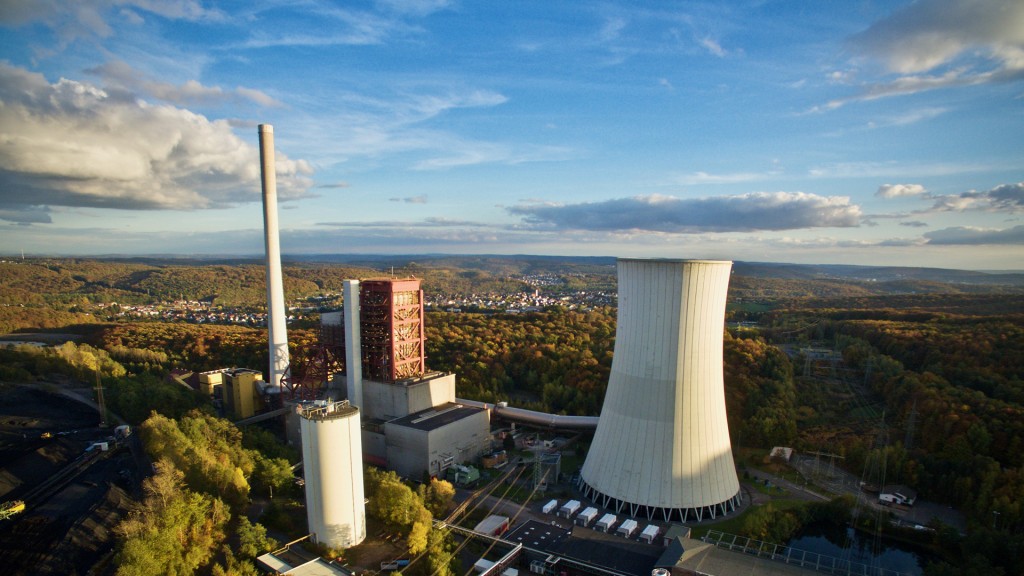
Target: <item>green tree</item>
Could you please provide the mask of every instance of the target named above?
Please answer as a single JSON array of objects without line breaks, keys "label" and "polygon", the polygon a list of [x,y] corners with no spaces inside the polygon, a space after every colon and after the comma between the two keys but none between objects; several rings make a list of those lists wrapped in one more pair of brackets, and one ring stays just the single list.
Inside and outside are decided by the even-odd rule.
[{"label": "green tree", "polygon": [[456,547],[448,529],[432,529],[429,533],[426,554],[428,573],[434,576],[453,576],[458,573],[460,569],[455,551]]},{"label": "green tree", "polygon": [[264,553],[274,550],[278,545],[277,541],[267,536],[266,528],[261,523],[252,523],[244,515],[239,517],[236,532],[239,539],[239,544],[238,551],[243,557],[252,559]]},{"label": "green tree", "polygon": [[143,483],[145,496],[142,506],[121,522],[115,530],[121,540],[116,558],[117,576],[147,576],[152,574],[189,575],[209,562],[215,551],[225,538],[225,528],[230,518],[227,508],[220,500],[184,488],[184,475],[167,460],[159,460],[154,465],[157,473]]},{"label": "green tree", "polygon": [[254,469],[252,477],[254,488],[266,493],[270,497],[283,493],[293,485],[294,477],[291,466],[284,458],[267,458],[255,452],[254,457]]}]

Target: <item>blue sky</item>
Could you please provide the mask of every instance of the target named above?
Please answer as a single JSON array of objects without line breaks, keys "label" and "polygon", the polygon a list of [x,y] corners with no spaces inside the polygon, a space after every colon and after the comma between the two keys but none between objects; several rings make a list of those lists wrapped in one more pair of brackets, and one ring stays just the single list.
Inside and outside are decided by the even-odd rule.
[{"label": "blue sky", "polygon": [[259,254],[263,251],[257,124],[275,126],[283,253],[486,253],[714,258],[751,261],[923,266],[977,269],[1024,269],[1024,4],[1018,0],[920,0],[916,2],[466,2],[439,0],[351,2],[136,0],[5,0],[0,8],[0,253],[58,255]]}]

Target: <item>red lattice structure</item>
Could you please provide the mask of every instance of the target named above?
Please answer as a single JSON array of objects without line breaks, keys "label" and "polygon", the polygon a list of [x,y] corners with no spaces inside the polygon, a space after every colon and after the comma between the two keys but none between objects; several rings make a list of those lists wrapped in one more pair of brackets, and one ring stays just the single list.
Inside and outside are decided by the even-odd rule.
[{"label": "red lattice structure", "polygon": [[362,281],[360,285],[360,322],[362,341],[362,359],[364,376],[378,381],[391,382],[421,375],[425,372],[425,353],[423,292],[418,279],[374,279]]},{"label": "red lattice structure", "polygon": [[320,344],[300,347],[291,353],[289,366],[285,374],[282,378],[282,384],[292,399],[305,400],[317,399],[319,392],[336,374],[344,371],[344,349],[338,346]]}]

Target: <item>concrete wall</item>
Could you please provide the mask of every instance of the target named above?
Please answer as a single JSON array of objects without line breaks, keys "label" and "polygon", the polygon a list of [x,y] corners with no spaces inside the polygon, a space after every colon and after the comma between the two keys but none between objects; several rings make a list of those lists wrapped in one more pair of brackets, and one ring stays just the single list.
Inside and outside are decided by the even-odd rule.
[{"label": "concrete wall", "polygon": [[376,419],[385,421],[399,418],[449,402],[455,402],[455,375],[448,373],[424,378],[420,381],[410,382],[387,383],[364,379],[362,383],[363,409],[364,418],[368,420]]},{"label": "concrete wall", "polygon": [[385,424],[388,468],[395,471],[401,476],[415,480],[421,480],[425,471],[432,476],[441,476],[441,467],[447,456],[451,455],[454,463],[465,463],[472,462],[490,450],[489,414],[485,409],[446,425],[430,430],[424,430],[392,423]]}]

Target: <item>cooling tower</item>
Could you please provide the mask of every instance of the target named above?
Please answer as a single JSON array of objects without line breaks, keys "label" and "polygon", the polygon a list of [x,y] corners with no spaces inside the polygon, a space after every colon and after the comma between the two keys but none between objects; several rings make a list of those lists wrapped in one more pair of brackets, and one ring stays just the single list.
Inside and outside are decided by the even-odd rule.
[{"label": "cooling tower", "polygon": [[332,548],[346,548],[357,545],[366,538],[366,526],[359,410],[345,402],[338,402],[302,409],[300,420],[308,526],[314,541]]},{"label": "cooling tower", "polygon": [[723,385],[723,337],[726,297],[732,262],[724,261],[620,259],[618,263],[618,319],[613,361],[604,403],[593,442],[581,472],[581,486],[586,496],[606,507],[635,516],[681,521],[700,520],[733,511],[740,501],[739,485],[732,456]]}]

